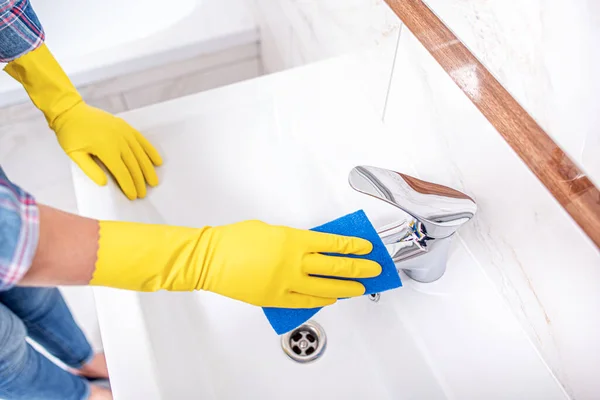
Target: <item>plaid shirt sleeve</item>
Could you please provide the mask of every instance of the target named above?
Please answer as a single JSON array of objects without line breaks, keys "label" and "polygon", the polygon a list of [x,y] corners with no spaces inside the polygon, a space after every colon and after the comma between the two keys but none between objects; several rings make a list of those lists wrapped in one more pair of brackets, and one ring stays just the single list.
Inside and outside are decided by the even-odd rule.
[{"label": "plaid shirt sleeve", "polygon": [[39,217],[37,205],[33,197],[12,183],[6,176],[0,166],[0,291],[9,289],[19,282],[28,270],[32,263],[37,248],[39,233]]},{"label": "plaid shirt sleeve", "polygon": [[43,29],[31,5],[28,0],[0,0],[0,62],[7,63],[39,47],[44,41],[45,37]]}]

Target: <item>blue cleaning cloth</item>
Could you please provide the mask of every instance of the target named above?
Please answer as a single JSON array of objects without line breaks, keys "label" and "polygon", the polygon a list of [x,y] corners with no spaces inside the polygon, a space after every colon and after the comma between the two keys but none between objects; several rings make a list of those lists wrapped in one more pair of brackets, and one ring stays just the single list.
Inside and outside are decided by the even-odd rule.
[{"label": "blue cleaning cloth", "polygon": [[[353,213],[312,229],[313,231],[359,237],[370,241],[373,245],[373,251],[369,254],[364,256],[344,255],[346,257],[363,258],[378,262],[382,267],[382,273],[378,276],[373,278],[355,279],[365,285],[366,295],[401,287],[401,281],[393,261],[376,231],[363,210]],[[263,310],[269,322],[277,334],[281,335],[298,327],[315,315],[322,308],[300,309],[293,309],[264,307]]]}]

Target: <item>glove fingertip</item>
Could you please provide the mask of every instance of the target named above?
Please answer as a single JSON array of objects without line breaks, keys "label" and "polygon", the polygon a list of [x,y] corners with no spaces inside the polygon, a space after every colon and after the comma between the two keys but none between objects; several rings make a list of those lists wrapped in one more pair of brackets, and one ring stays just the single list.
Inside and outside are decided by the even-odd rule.
[{"label": "glove fingertip", "polygon": [[160,166],[163,164],[163,160],[159,153],[157,151],[156,154],[155,154],[151,157],[152,161],[155,166]]},{"label": "glove fingertip", "polygon": [[149,186],[154,187],[158,185],[159,184],[159,180],[156,172],[153,167],[148,166],[147,169],[142,163],[142,169],[145,179],[145,180]]},{"label": "glove fingertip", "polygon": [[348,286],[348,297],[356,297],[364,295],[366,292],[366,288],[362,283],[358,282],[352,282],[352,286]]},{"label": "glove fingertip", "polygon": [[97,185],[102,186],[106,186],[108,182],[108,180],[105,174],[104,174],[94,177],[90,176],[90,177]]},{"label": "glove fingertip", "polygon": [[360,238],[352,237],[349,238],[350,244],[348,247],[350,249],[349,253],[352,254],[362,255],[366,255],[371,253],[373,249],[373,243],[368,240]]},{"label": "glove fingertip", "polygon": [[84,173],[95,183],[100,186],[104,186],[108,183],[108,179],[105,173],[101,170],[99,166],[95,165],[88,168],[85,166],[80,166]]},{"label": "glove fingertip", "polygon": [[137,193],[135,189],[127,189],[123,187],[121,187],[121,189],[125,196],[130,200],[134,200],[138,198],[138,197]]},{"label": "glove fingertip", "polygon": [[370,278],[380,276],[383,271],[382,266],[378,263],[374,261],[368,260],[360,260],[363,261],[360,265],[361,269],[361,273],[362,277]]},{"label": "glove fingertip", "polygon": [[137,130],[132,128],[132,131],[136,139],[150,159],[153,165],[157,166],[161,166],[163,164],[163,160],[160,154],[156,148]]},{"label": "glove fingertip", "polygon": [[108,181],[106,174],[98,164],[94,161],[90,155],[83,153],[74,153],[70,155],[71,159],[75,162],[84,173],[95,183],[100,186],[105,186]]},{"label": "glove fingertip", "polygon": [[159,182],[158,179],[154,180],[155,179],[151,179],[148,181],[148,185],[152,187],[154,187],[158,186]]}]

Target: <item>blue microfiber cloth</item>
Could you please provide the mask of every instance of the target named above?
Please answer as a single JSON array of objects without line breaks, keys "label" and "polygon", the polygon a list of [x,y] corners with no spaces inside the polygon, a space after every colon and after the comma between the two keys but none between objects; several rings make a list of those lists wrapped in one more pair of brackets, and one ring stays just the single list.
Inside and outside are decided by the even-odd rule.
[{"label": "blue microfiber cloth", "polygon": [[[394,263],[380,238],[364,212],[360,210],[353,213],[312,229],[313,231],[359,237],[370,241],[373,245],[373,251],[369,254],[364,256],[344,255],[346,257],[364,258],[378,262],[382,267],[382,273],[378,276],[373,278],[355,279],[365,285],[366,295],[401,287],[401,281]],[[293,309],[264,307],[263,310],[269,322],[277,334],[281,335],[294,329],[307,321],[322,308],[300,309]]]}]

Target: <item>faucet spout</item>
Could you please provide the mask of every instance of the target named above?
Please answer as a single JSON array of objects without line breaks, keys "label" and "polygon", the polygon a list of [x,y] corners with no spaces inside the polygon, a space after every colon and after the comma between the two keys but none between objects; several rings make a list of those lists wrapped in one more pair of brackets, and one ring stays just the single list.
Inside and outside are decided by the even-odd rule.
[{"label": "faucet spout", "polygon": [[378,229],[378,233],[396,265],[398,271],[402,270],[411,278],[420,282],[432,282],[440,278],[445,273],[448,251],[452,239],[457,229],[474,216],[477,208],[476,204],[469,196],[450,188],[424,181],[396,172],[375,167],[359,166],[350,171],[349,182],[353,189],[384,201],[402,210],[407,214],[407,218],[385,226]]}]

